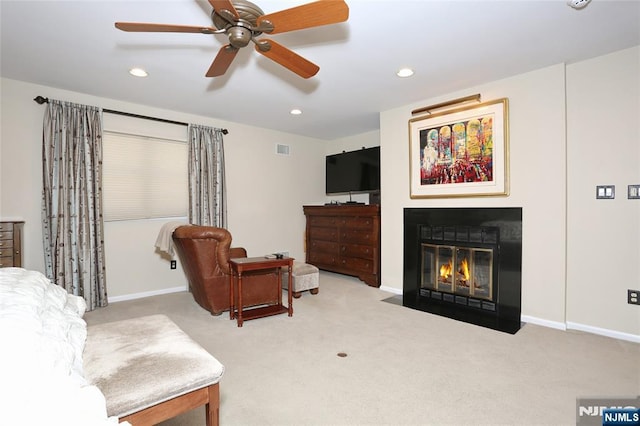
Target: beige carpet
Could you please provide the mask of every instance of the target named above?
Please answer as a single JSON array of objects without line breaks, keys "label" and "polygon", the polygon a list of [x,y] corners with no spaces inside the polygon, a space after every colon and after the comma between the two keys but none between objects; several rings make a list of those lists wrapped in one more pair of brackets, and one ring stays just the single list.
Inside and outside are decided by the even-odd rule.
[{"label": "beige carpet", "polygon": [[[361,283],[358,279],[321,271],[319,294],[294,299],[294,317],[283,315],[248,321],[239,329],[227,314],[216,317],[201,309],[186,292],[116,303],[85,315],[89,325],[158,313],[165,313],[188,334],[224,364],[226,371],[221,383],[221,425],[498,425],[571,425],[576,423],[576,397],[633,397],[640,394],[640,345],[580,332],[567,332],[526,324],[515,336],[406,308],[383,301],[394,295]],[[197,426],[204,425],[204,410],[200,408],[164,423],[164,425]]]}]

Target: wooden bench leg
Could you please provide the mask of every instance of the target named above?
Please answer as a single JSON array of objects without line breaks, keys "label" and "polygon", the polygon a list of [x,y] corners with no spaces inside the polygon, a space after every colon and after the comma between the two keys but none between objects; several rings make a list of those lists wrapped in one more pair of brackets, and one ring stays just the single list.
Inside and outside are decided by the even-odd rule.
[{"label": "wooden bench leg", "polygon": [[220,400],[219,389],[219,385],[217,382],[216,384],[209,386],[209,401],[206,405],[206,426],[219,426],[219,410]]}]

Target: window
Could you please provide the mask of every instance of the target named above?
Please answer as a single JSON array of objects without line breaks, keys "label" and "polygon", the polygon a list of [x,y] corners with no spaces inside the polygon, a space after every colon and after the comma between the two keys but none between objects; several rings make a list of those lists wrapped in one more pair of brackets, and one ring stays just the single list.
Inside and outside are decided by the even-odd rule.
[{"label": "window", "polygon": [[[103,175],[104,219],[108,221],[175,217],[186,217],[188,213],[188,177],[187,160],[188,154],[186,141],[152,136],[143,136],[106,130],[103,133]],[[186,140],[186,131],[183,126],[184,137]]]}]

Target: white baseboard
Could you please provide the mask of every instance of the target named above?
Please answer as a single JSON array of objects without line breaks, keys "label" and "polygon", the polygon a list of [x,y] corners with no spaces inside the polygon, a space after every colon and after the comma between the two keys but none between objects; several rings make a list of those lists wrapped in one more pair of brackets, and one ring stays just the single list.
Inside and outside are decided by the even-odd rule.
[{"label": "white baseboard", "polygon": [[640,343],[640,335],[636,335],[602,328],[581,324],[570,322],[566,323],[568,329],[571,329],[609,337],[621,340],[632,341],[630,342]]},{"label": "white baseboard", "polygon": [[638,343],[640,343],[640,335],[636,335],[602,328],[571,322],[565,322],[567,323],[547,320],[525,315],[521,315],[521,321],[528,323],[561,330],[575,330],[603,336]]},{"label": "white baseboard", "polygon": [[108,302],[111,303],[137,299],[142,298],[159,295],[180,292],[187,291],[186,285],[181,287],[177,287],[151,291],[119,296],[108,297]]},{"label": "white baseboard", "polygon": [[388,292],[393,293],[397,295],[401,295],[403,294],[403,290],[401,289],[391,287],[381,286],[380,285],[379,289]]},{"label": "white baseboard", "polygon": [[551,328],[562,330],[566,330],[566,324],[562,322],[552,321],[526,315],[521,315],[521,322],[529,323],[546,327]]}]

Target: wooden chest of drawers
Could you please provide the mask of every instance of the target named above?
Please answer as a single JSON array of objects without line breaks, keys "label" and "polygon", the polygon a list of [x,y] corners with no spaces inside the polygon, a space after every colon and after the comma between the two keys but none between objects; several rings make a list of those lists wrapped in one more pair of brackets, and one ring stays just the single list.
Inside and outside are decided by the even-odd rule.
[{"label": "wooden chest of drawers", "polygon": [[15,221],[15,222],[2,221],[0,224],[0,267],[22,267],[22,230],[24,222]]},{"label": "wooden chest of drawers", "polygon": [[304,206],[303,210],[306,217],[306,262],[324,270],[356,276],[371,286],[380,287],[380,212],[379,205],[326,205],[324,206]]}]

